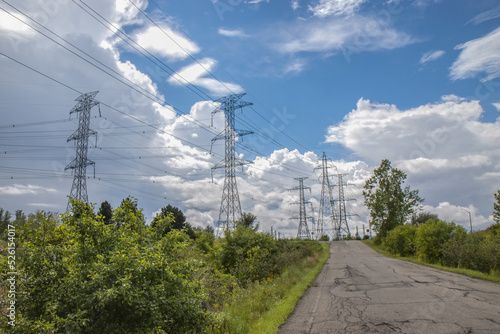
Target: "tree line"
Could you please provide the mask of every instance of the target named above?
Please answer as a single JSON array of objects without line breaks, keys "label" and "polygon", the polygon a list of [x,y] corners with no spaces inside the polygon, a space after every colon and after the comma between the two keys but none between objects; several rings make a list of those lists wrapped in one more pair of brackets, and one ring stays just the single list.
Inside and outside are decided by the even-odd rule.
[{"label": "tree line", "polygon": [[418,190],[411,190],[409,185],[404,185],[407,176],[404,172],[391,166],[390,160],[383,160],[378,168],[374,170],[373,175],[365,183],[363,191],[364,202],[370,211],[370,226],[377,234],[374,240],[376,244],[383,246],[392,253],[402,256],[416,256],[427,262],[440,264],[448,266],[477,270],[486,273],[490,273],[500,269],[500,190],[494,194],[493,217],[495,224],[483,231],[468,234],[465,228],[454,223],[441,220],[437,215],[426,212],[420,212],[420,208],[423,201]]}]

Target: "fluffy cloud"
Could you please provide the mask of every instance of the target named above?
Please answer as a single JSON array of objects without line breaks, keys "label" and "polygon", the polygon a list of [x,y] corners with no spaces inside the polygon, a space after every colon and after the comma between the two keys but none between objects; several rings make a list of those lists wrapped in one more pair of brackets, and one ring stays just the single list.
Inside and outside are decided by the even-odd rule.
[{"label": "fluffy cloud", "polygon": [[500,28],[498,28],[487,35],[477,39],[469,41],[456,47],[457,50],[461,50],[460,55],[450,68],[450,77],[455,80],[460,79],[464,79],[474,77],[481,73],[486,73],[486,77],[482,80],[486,81],[494,79],[500,76]]},{"label": "fluffy cloud", "polygon": [[0,189],[0,194],[5,195],[24,195],[28,194],[37,195],[42,193],[53,192],[57,192],[57,190],[52,188],[45,188],[40,186],[28,184],[29,185],[13,184],[15,185],[7,186],[1,186]]},{"label": "fluffy cloud", "polygon": [[170,84],[179,85],[186,84],[184,85],[193,84],[208,89],[210,93],[218,96],[222,96],[230,94],[239,93],[243,92],[243,88],[237,84],[222,82],[216,79],[208,77],[215,68],[217,64],[215,60],[211,58],[203,58],[197,62],[182,68],[167,80]]},{"label": "fluffy cloud", "polygon": [[27,22],[28,20],[24,15],[17,13],[13,13],[6,11],[0,11],[0,29],[7,33],[15,33],[22,34],[31,35],[35,34],[35,31],[31,29],[21,21]]},{"label": "fluffy cloud", "polygon": [[[9,24],[4,19],[0,25],[0,47],[5,54],[69,86],[84,92],[100,90],[96,97],[101,103],[101,116],[93,107],[90,127],[98,133],[96,148],[93,139],[89,145],[88,158],[96,162],[96,179],[89,167],[87,171],[87,187],[90,200],[97,203],[107,200],[116,208],[126,196],[133,195],[145,199],[138,203],[149,213],[166,204],[167,196],[161,193],[161,185],[148,178],[153,175],[163,177],[169,168],[160,162],[167,153],[164,146],[158,147],[162,125],[175,123],[177,117],[171,106],[158,104],[163,98],[151,76],[143,72],[132,62],[123,60],[121,54],[123,50],[115,35],[74,3],[58,1],[49,6],[42,0],[16,4],[28,17],[36,17],[43,24],[95,58],[116,76],[121,73],[128,85],[136,85],[134,90],[28,28]],[[73,133],[78,125],[77,119],[68,120],[69,112],[75,103],[78,93],[16,63],[2,57],[0,63],[3,75],[15,78],[12,82],[0,82],[0,88],[12,101],[9,113],[3,119],[2,123],[21,124],[28,122],[42,122],[40,127],[13,128],[8,130],[10,139],[4,142],[10,155],[2,160],[1,172],[10,177],[0,181],[0,200],[2,207],[11,211],[22,209],[30,212],[35,209],[52,208],[61,212],[65,209],[73,178],[71,171],[64,169],[75,157],[74,142],[66,143],[66,139]],[[178,48],[171,51],[153,49],[149,39],[159,32],[148,28],[140,17],[138,9],[127,1],[88,1],[91,8],[120,28],[132,26],[136,34],[150,51],[172,60],[185,58]],[[194,149],[179,157],[192,170],[209,168],[212,163],[204,163],[195,158],[198,152]],[[193,53],[199,48],[170,28],[171,37]],[[12,145],[40,148],[20,153],[12,153]],[[36,137],[23,135],[23,130],[44,133]],[[26,164],[22,157],[28,155],[37,164],[32,166]],[[145,9],[147,1],[134,1],[140,9]],[[31,184],[23,185],[21,179],[37,179]],[[66,121],[52,124],[46,120],[62,120]],[[167,200],[176,205],[175,196]],[[33,109],[32,104],[35,99],[38,107]],[[184,176],[191,177],[188,170]],[[184,164],[172,159],[173,163]],[[49,207],[43,203],[53,203]]]},{"label": "fluffy cloud", "polygon": [[481,123],[479,120],[483,110],[478,101],[465,101],[459,98],[451,96],[446,96],[443,101],[403,111],[399,109],[394,105],[375,103],[361,98],[357,104],[357,108],[347,115],[342,122],[328,129],[327,142],[340,143],[356,152],[365,158],[375,161],[384,156],[394,160],[411,160],[419,158],[443,158],[456,157],[463,152],[488,152],[494,148],[494,142],[499,139],[500,131],[498,123]]},{"label": "fluffy cloud", "polygon": [[[433,212],[444,212],[439,203],[449,202],[456,206],[465,207],[472,205],[477,208],[477,220],[484,223],[490,215],[493,196],[497,186],[495,179],[500,171],[500,151],[496,145],[500,140],[500,120],[494,123],[481,122],[482,108],[478,101],[467,101],[455,96],[445,96],[442,101],[406,110],[399,110],[395,105],[375,103],[362,99],[358,100],[357,108],[348,114],[339,124],[329,127],[326,142],[340,143],[353,151],[367,161],[376,166],[384,158],[393,161],[394,165],[407,173],[412,187],[420,189],[422,197],[426,198],[425,204],[438,210]],[[465,224],[464,216],[457,216],[462,218],[458,223]]]},{"label": "fluffy cloud", "polygon": [[[438,215],[440,219],[451,222],[460,222],[461,225],[469,231],[472,224],[472,230],[480,230],[485,228],[491,225],[492,217],[486,217],[480,214],[478,209],[474,205],[464,206],[464,207],[451,204],[448,202],[442,202],[435,207],[427,205],[424,205],[423,210]],[[472,214],[471,215],[469,220],[469,213]]]},{"label": "fluffy cloud", "polygon": [[173,29],[166,25],[158,26],[154,25],[142,29],[135,33],[134,40],[144,48],[152,53],[163,56],[170,60],[181,60],[189,57],[189,54],[197,54],[201,49],[193,42],[185,37],[180,33],[173,30]]}]

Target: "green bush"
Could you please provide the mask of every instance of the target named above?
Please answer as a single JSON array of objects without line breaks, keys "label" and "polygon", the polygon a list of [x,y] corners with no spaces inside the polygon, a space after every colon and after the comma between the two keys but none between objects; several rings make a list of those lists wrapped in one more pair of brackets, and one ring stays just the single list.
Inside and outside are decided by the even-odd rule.
[{"label": "green bush", "polygon": [[[142,213],[129,207],[123,209],[119,212],[120,226],[107,225],[92,214],[93,209],[80,202],[74,202],[75,213],[62,216],[61,221],[49,218],[39,221],[38,229],[32,229],[28,226],[18,229],[20,247],[17,254],[18,288],[16,299],[16,327],[8,327],[3,321],[0,326],[12,333],[202,333],[216,317],[203,306],[207,298],[200,280],[203,263],[194,256],[192,242],[184,232],[174,231],[159,239],[151,230],[142,227]],[[1,281],[5,285],[6,257],[2,257],[0,268],[2,274]]]},{"label": "green bush", "polygon": [[416,251],[415,237],[417,231],[417,227],[413,225],[406,224],[404,225],[400,225],[388,232],[387,236],[385,240],[385,244],[388,250],[393,254],[398,254],[405,257],[415,255]]},{"label": "green bush", "polygon": [[319,240],[320,241],[328,241],[330,240],[328,235],[322,235]]},{"label": "green bush", "polygon": [[442,254],[442,264],[451,267],[458,267],[460,264],[460,259],[462,255],[463,249],[464,244],[467,237],[467,231],[460,226],[456,226],[458,227],[453,231],[451,236],[449,240],[443,245]]},{"label": "green bush", "polygon": [[490,234],[478,232],[470,234],[457,238],[452,238],[443,246],[443,263],[448,266],[457,267],[475,270],[485,273],[489,273],[493,270],[500,269],[500,237]]},{"label": "green bush", "polygon": [[[246,291],[261,291],[252,303],[266,305],[257,307],[247,322],[241,322],[241,328],[248,328],[283,295],[284,288],[271,293],[267,290],[279,284],[282,274],[287,272],[296,279],[293,268],[315,263],[325,244],[306,240],[275,240],[268,233],[258,233],[254,227],[241,225],[217,241],[210,231],[193,231],[197,238],[190,238],[185,230],[173,229],[174,218],[171,214],[160,217],[153,226],[146,226],[144,216],[135,199],[129,197],[113,213],[113,217],[107,224],[101,215],[94,214],[94,207],[74,200],[72,212],[58,217],[40,212],[16,226],[17,238],[16,327],[9,327],[6,316],[0,317],[0,332],[17,333],[225,333],[223,325],[230,323],[232,315],[226,312],[227,308],[237,309],[241,299],[250,296]],[[9,300],[6,294],[8,283],[6,274],[9,270],[7,256],[0,255],[0,303],[0,313],[4,313]]]},{"label": "green bush", "polygon": [[426,223],[419,225],[416,232],[415,243],[418,250],[418,255],[426,261],[432,263],[441,262],[443,253],[443,247],[446,242],[451,239],[453,233],[459,227],[453,223],[449,223],[436,219],[429,219]]}]

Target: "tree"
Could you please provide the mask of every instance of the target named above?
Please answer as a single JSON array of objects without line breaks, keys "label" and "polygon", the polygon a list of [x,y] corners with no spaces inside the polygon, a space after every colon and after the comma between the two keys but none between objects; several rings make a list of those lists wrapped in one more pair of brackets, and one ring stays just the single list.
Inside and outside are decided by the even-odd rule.
[{"label": "tree", "polygon": [[418,215],[414,213],[411,218],[411,224],[414,225],[418,226],[426,222],[430,219],[438,219],[438,215],[430,213],[431,212],[422,212],[418,213]]},{"label": "tree", "polygon": [[186,218],[182,211],[182,210],[169,204],[165,207],[161,208],[160,213],[156,215],[151,224],[152,227],[155,227],[160,221],[166,219],[167,217],[171,217],[174,219],[168,224],[162,224],[165,228],[163,234],[166,234],[172,230],[172,229],[177,230],[185,230],[188,235],[193,239],[195,239],[196,235],[193,230],[190,224],[186,222]]},{"label": "tree", "polygon": [[21,211],[23,210],[16,210],[15,217],[15,221],[14,219],[13,223],[16,227],[21,225],[25,223],[27,219],[25,214]]},{"label": "tree", "polygon": [[248,213],[244,212],[240,218],[236,221],[236,226],[241,226],[251,228],[255,231],[257,231],[259,227],[259,223],[255,224],[255,221],[257,217],[251,213]]},{"label": "tree", "polygon": [[107,201],[103,201],[105,202],[102,202],[99,210],[98,213],[99,216],[102,216],[104,224],[111,224],[113,215],[113,210],[111,204]]},{"label": "tree", "polygon": [[0,236],[5,232],[3,231],[7,230],[9,224],[11,219],[11,214],[7,211],[2,208],[0,208]]},{"label": "tree", "polygon": [[384,158],[378,168],[374,170],[374,175],[365,182],[363,193],[365,205],[370,209],[371,225],[378,233],[380,240],[384,239],[389,231],[399,225],[404,224],[411,215],[418,209],[419,205],[423,200],[419,195],[417,190],[410,190],[409,185],[403,188],[403,184],[407,176],[404,172],[396,168],[391,167],[391,162]]},{"label": "tree", "polygon": [[500,191],[499,189],[495,195],[494,193],[494,198],[496,199],[496,203],[494,203],[494,207],[493,216],[494,221],[498,224],[500,224]]},{"label": "tree", "polygon": [[137,231],[143,228],[145,224],[145,218],[141,209],[138,208],[137,199],[129,196],[126,199],[122,200],[121,205],[114,211],[113,218],[118,227],[120,227],[125,224]]}]

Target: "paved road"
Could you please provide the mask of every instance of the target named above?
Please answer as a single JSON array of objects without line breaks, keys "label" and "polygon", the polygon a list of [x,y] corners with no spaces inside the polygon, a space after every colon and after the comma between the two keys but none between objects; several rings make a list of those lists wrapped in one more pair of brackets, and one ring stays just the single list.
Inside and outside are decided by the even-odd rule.
[{"label": "paved road", "polygon": [[279,334],[308,333],[462,333],[500,333],[500,284],[483,281],[381,256],[360,241],[340,241],[331,243],[331,255],[321,272],[302,298],[287,321],[280,329]]}]

